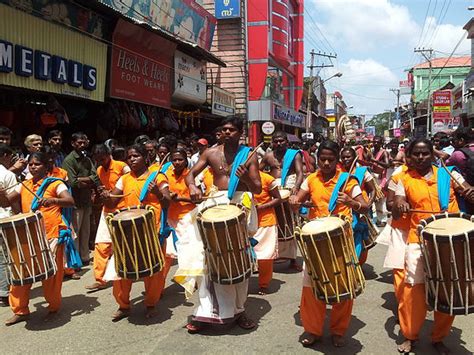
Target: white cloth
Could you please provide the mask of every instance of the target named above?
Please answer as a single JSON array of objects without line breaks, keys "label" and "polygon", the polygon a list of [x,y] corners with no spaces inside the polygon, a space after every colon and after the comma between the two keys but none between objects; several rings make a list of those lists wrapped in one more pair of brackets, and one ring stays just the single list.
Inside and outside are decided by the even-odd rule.
[{"label": "white cloth", "polygon": [[382,232],[379,236],[376,241],[379,244],[384,244],[385,236],[389,237],[388,243],[388,247],[384,261],[383,267],[391,269],[404,269],[405,263],[405,256],[407,245],[408,232],[409,231],[391,227],[391,221],[390,219]]},{"label": "white cloth", "polygon": [[104,210],[102,210],[96,235],[95,240],[95,244],[102,243],[112,243],[112,239],[106,222],[106,217],[108,213],[104,212]]},{"label": "white cloth", "polygon": [[[297,247],[295,239],[290,239],[285,241],[278,240],[278,259],[288,259],[292,260],[296,259],[297,255]],[[288,175],[285,186],[285,188],[291,189],[295,186],[296,182],[296,174]],[[274,180],[281,187],[281,177]]]},{"label": "white cloth", "polygon": [[425,274],[424,271],[424,267],[422,259],[422,254],[420,245],[417,243],[408,243],[405,252],[405,283],[411,284],[411,285],[424,283],[424,278]]},{"label": "white cloth", "polygon": [[259,227],[253,238],[257,240],[258,244],[254,248],[257,258],[257,260],[264,260],[275,259],[278,254],[278,229],[276,225],[275,226]]},{"label": "white cloth", "polygon": [[[286,181],[285,185],[282,187],[286,188],[291,189],[295,186],[296,182],[296,174],[290,174],[292,175],[288,175]],[[275,180],[278,185],[281,186],[282,186],[281,182],[281,178],[276,178]]]},{"label": "white cloth", "polygon": [[[16,177],[14,173],[8,170],[2,165],[0,163],[0,189],[4,190],[6,195],[13,191],[13,188],[6,190],[7,188],[15,186],[17,184]],[[3,218],[8,217],[12,215],[11,207],[0,207],[0,218]]]}]

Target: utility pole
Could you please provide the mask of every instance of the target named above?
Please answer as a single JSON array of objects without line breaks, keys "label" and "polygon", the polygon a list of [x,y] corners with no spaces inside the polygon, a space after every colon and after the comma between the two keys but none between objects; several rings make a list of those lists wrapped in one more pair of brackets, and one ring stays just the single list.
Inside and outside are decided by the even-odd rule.
[{"label": "utility pole", "polygon": [[397,96],[397,104],[396,117],[394,121],[395,123],[393,128],[399,128],[400,118],[400,97],[400,89],[394,89],[392,88],[388,90],[392,92]]},{"label": "utility pole", "polygon": [[426,60],[429,64],[429,75],[428,88],[428,92],[427,125],[427,137],[429,138],[431,135],[433,127],[432,111],[431,104],[431,92],[432,70],[432,61],[433,49],[429,48],[430,49],[420,48],[415,48],[414,51],[416,53],[420,53]]},{"label": "utility pole", "polygon": [[313,70],[314,68],[318,68],[333,67],[333,64],[327,65],[314,65],[314,57],[317,56],[329,58],[337,58],[337,55],[329,53],[330,54],[318,52],[316,53],[313,48],[310,53],[311,55],[311,65],[307,67],[310,69],[310,76],[308,90],[307,104],[306,125],[306,133],[309,133],[311,126],[312,109],[313,93],[313,81],[314,83]]}]

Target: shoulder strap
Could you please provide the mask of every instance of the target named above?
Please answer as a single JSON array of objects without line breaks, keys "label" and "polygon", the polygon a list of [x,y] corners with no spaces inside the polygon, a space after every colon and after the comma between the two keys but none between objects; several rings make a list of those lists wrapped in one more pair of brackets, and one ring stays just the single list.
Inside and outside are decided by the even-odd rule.
[{"label": "shoulder strap", "polygon": [[147,196],[148,194],[148,188],[151,182],[154,181],[159,172],[157,171],[153,171],[148,177],[140,193],[139,200],[142,203]]},{"label": "shoulder strap", "polygon": [[291,167],[296,156],[300,151],[295,149],[287,149],[283,158],[283,161],[281,173],[281,186],[285,186],[288,175]]},{"label": "shoulder strap", "polygon": [[[437,181],[438,199],[441,211],[446,211],[448,208],[450,195],[451,181],[451,177],[447,170],[443,168],[437,168]],[[451,166],[447,167],[447,168],[451,173],[455,167]]]},{"label": "shoulder strap", "polygon": [[473,151],[468,148],[461,148],[460,151],[469,159],[470,159],[474,160],[474,151]]},{"label": "shoulder strap", "polygon": [[240,145],[237,152],[233,162],[228,185],[228,199],[232,199],[234,195],[240,180],[237,176],[236,173],[237,168],[242,164],[244,164],[252,148],[242,145]]},{"label": "shoulder strap", "polygon": [[335,209],[337,204],[337,200],[338,194],[345,182],[349,177],[349,175],[347,172],[343,172],[339,177],[331,195],[329,203],[328,208],[329,213],[332,213]]},{"label": "shoulder strap", "polygon": [[353,175],[357,180],[359,184],[360,185],[362,186],[365,174],[368,168],[366,167],[357,167]]}]

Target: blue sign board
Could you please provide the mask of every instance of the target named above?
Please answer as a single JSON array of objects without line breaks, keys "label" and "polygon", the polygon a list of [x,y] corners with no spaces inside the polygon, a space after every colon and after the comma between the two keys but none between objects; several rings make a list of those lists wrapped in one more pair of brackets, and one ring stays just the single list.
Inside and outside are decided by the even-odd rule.
[{"label": "blue sign board", "polygon": [[215,0],[215,17],[218,19],[232,19],[241,17],[240,8],[240,0]]}]

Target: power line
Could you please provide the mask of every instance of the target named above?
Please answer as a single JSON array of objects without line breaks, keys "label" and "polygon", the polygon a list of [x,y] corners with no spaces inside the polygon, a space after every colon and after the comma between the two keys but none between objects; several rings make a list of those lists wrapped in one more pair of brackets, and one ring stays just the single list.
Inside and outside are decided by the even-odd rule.
[{"label": "power line", "polygon": [[[326,37],[317,24],[312,15],[307,9],[308,8],[304,8],[305,12],[308,16],[312,23],[320,34],[327,44],[328,46],[327,48],[329,53],[330,52],[332,51],[335,55],[336,51],[327,39]],[[321,43],[325,46],[323,42],[321,40]]]}]

